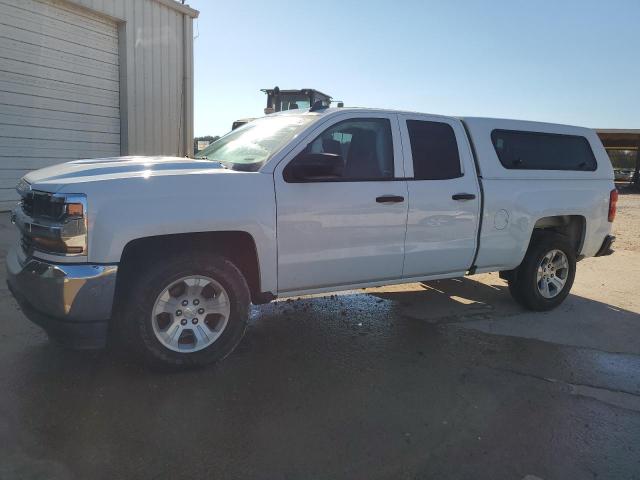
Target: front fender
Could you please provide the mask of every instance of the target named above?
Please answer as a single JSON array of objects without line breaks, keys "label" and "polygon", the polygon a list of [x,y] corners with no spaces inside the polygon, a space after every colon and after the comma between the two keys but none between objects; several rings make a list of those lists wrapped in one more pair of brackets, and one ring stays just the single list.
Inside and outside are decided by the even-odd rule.
[{"label": "front fender", "polygon": [[277,262],[275,196],[272,177],[258,172],[239,172],[228,175],[207,174],[124,179],[93,183],[87,193],[89,234],[88,245],[89,261],[93,263],[119,263],[124,247],[133,240],[153,236],[200,232],[237,231],[248,232],[254,239],[259,261],[261,285],[264,291],[277,291]]}]

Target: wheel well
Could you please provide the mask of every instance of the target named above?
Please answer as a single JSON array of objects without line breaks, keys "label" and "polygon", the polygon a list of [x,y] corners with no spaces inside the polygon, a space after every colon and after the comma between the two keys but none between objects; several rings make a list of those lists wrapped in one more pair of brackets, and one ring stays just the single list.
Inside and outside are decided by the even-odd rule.
[{"label": "wheel well", "polygon": [[562,234],[568,237],[570,242],[574,246],[576,255],[578,255],[582,249],[585,233],[586,221],[585,217],[577,215],[564,215],[560,216],[554,216],[544,217],[538,220],[534,226],[534,233],[547,230]]},{"label": "wheel well", "polygon": [[238,267],[244,276],[250,289],[252,300],[258,301],[260,294],[260,276],[257,252],[254,240],[250,234],[240,231],[228,231],[226,232],[204,232],[166,235],[147,237],[133,240],[126,245],[122,254],[119,267],[117,283],[117,293],[123,290],[128,279],[132,278],[132,274],[152,262],[160,261],[168,255],[178,251],[191,250],[198,250],[218,253],[228,258]]}]

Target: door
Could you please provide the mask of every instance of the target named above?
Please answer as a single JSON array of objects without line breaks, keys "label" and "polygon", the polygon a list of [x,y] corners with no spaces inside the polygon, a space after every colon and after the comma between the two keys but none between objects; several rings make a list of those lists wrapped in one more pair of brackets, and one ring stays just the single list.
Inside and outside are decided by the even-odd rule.
[{"label": "door", "polygon": [[399,114],[409,198],[404,268],[404,278],[453,273],[463,273],[470,268],[475,251],[480,205],[480,191],[470,147],[462,124],[458,120],[419,114]]},{"label": "door", "polygon": [[19,178],[28,171],[73,159],[118,156],[120,151],[119,68],[117,24],[111,20],[65,2],[46,0],[21,0],[17,2],[0,1],[0,106],[0,210],[13,206],[18,198],[14,188]]},{"label": "door", "polygon": [[401,278],[402,272],[407,211],[407,185],[404,179],[400,137],[396,115],[350,113],[335,116],[312,131],[305,140],[274,170],[277,208],[278,274],[278,289],[280,293],[371,282],[379,280]]}]

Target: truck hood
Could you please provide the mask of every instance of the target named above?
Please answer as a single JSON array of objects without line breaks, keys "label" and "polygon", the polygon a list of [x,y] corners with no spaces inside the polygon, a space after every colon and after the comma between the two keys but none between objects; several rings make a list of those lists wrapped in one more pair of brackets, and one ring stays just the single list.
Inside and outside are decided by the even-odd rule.
[{"label": "truck hood", "polygon": [[56,192],[68,185],[141,177],[146,178],[157,176],[220,173],[237,173],[223,168],[220,163],[207,160],[199,160],[180,157],[170,157],[158,156],[152,157],[136,156],[122,157],[76,160],[48,167],[28,173],[24,178],[35,189],[52,192]]}]

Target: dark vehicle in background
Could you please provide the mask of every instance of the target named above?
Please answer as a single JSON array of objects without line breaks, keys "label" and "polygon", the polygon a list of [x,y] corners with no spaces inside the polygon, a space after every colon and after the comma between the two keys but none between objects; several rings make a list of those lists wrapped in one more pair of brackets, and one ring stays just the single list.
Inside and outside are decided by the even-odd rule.
[{"label": "dark vehicle in background", "polygon": [[633,179],[634,174],[634,170],[632,169],[614,169],[614,173],[615,181],[618,182],[631,182]]}]

